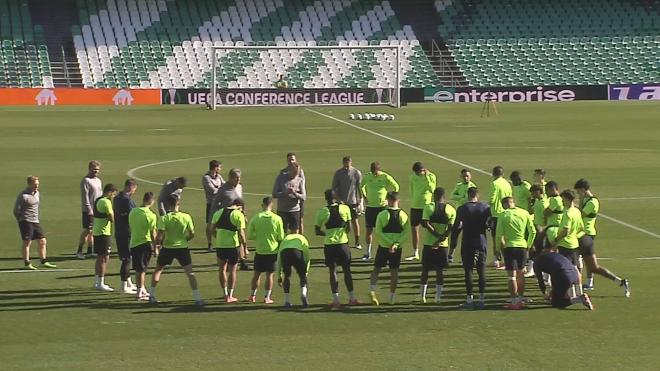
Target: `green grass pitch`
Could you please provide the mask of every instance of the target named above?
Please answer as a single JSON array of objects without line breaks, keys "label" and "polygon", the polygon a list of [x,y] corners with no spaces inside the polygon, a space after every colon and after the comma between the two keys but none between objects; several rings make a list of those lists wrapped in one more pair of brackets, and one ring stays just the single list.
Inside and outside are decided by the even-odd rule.
[{"label": "green grass pitch", "polygon": [[[660,260],[638,259],[660,256],[658,214],[660,206],[660,104],[629,102],[499,104],[500,116],[480,119],[481,105],[413,105],[397,110],[386,108],[314,108],[318,112],[347,121],[348,114],[367,111],[395,113],[395,122],[349,121],[373,132],[367,132],[303,108],[264,108],[205,110],[198,107],[171,107],[115,109],[82,107],[30,108],[0,108],[0,165],[4,178],[0,184],[0,234],[2,241],[0,252],[0,368],[6,370],[43,370],[258,369],[318,370],[367,369],[393,370],[416,369],[657,369],[660,356],[658,273]],[[488,310],[464,312],[455,308],[464,298],[461,267],[454,264],[447,272],[443,304],[412,305],[418,293],[419,264],[403,264],[397,306],[359,306],[332,313],[323,307],[331,300],[319,237],[313,236],[313,216],[322,203],[321,196],[346,153],[353,156],[355,166],[366,172],[371,161],[378,160],[402,185],[403,208],[407,208],[408,177],[412,163],[421,160],[437,175],[439,184],[450,190],[457,181],[461,166],[431,154],[437,154],[487,171],[500,163],[507,173],[517,168],[530,180],[534,168],[541,167],[565,189],[581,176],[590,180],[606,215],[652,233],[648,234],[600,217],[597,250],[604,266],[632,281],[632,298],[625,299],[620,288],[598,276],[592,298],[597,310],[590,312],[577,307],[558,311],[537,303],[518,313],[500,310],[507,293],[504,272],[488,270]],[[187,176],[191,187],[197,188],[211,158],[223,160],[223,175],[232,167],[242,168],[248,215],[256,213],[261,195],[269,192],[288,151],[296,151],[306,174],[309,200],[306,204],[305,230],[313,245],[309,309],[280,310],[283,297],[280,287],[273,290],[277,306],[221,303],[214,255],[203,252],[203,194],[194,188],[183,191],[182,208],[194,216],[198,233],[194,242],[193,262],[207,306],[203,311],[194,310],[186,279],[179,268],[168,269],[159,286],[160,306],[153,307],[117,293],[104,294],[92,290],[94,262],[73,259],[80,228],[79,182],[90,159],[101,160],[103,183],[122,184],[131,168],[140,180],[138,195],[175,176]],[[18,230],[10,208],[29,174],[40,175],[42,191],[42,222],[48,237],[50,259],[68,271],[15,273],[21,267]],[[354,261],[356,292],[367,302],[369,264]],[[237,297],[247,298],[250,273],[239,272]],[[112,257],[108,282],[117,288],[119,262]],[[490,177],[473,171],[475,182],[485,190]],[[541,302],[534,280],[528,279],[528,294]],[[378,292],[386,298],[386,273]],[[298,287],[294,279],[292,298],[298,298]],[[342,301],[347,296],[342,282]]]}]

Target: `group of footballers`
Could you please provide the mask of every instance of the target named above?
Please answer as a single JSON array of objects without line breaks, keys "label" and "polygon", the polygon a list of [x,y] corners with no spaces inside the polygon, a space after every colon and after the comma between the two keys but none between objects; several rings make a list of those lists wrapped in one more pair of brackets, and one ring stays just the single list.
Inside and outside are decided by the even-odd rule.
[{"label": "group of footballers", "polygon": [[[338,269],[342,271],[351,306],[360,304],[353,286],[349,234],[353,231],[356,248],[362,250],[359,217],[364,214],[366,231],[363,261],[373,261],[368,297],[374,305],[380,305],[376,287],[382,268],[389,267],[389,304],[395,304],[399,269],[402,260],[421,263],[419,303],[427,303],[429,274],[435,272],[435,303],[441,302],[444,280],[443,272],[450,265],[460,238],[467,297],[461,308],[484,309],[486,288],[487,232],[492,234],[493,268],[507,270],[510,299],[505,308],[515,310],[525,308],[525,277],[537,277],[540,289],[552,306],[562,308],[578,302],[593,310],[590,298],[584,291],[594,289],[594,273],[607,278],[621,285],[627,298],[630,294],[629,283],[598,264],[594,247],[596,219],[600,206],[586,179],[577,180],[572,189],[561,190],[555,181],[546,181],[544,169],[535,169],[533,183],[524,180],[520,172],[513,170],[508,181],[501,166],[494,166],[486,200],[480,201],[480,192],[467,169],[461,170],[461,178],[450,194],[437,185],[436,176],[420,162],[414,163],[409,179],[410,213],[400,210],[399,183],[376,162],[371,163],[369,172],[364,175],[352,165],[352,158],[347,155],[333,177],[331,188],[324,192],[326,205],[316,213],[314,233],[324,238],[324,261],[328,269],[333,309],[340,308]],[[87,173],[80,183],[83,227],[76,256],[81,259],[96,256],[94,289],[106,292],[115,291],[105,281],[113,231],[120,261],[121,292],[134,295],[138,301],[158,302],[156,292],[163,270],[176,259],[187,276],[196,306],[204,306],[193,269],[189,247],[195,233],[192,217],[179,209],[183,190],[188,185],[185,177],[167,180],[157,197],[146,191],[138,208],[132,199],[138,186],[135,180],[127,179],[121,192],[112,184],[103,185],[99,176],[101,163],[90,160]],[[276,176],[271,196],[263,198],[260,212],[246,220],[240,169],[230,169],[227,181],[221,175],[221,162],[210,160],[209,171],[201,177],[206,201],[206,233],[208,251],[216,253],[219,271],[219,282],[226,304],[239,301],[234,292],[238,268],[248,270],[248,240],[254,241],[255,252],[249,302],[256,302],[261,276],[265,276],[264,304],[273,304],[272,293],[275,276],[284,290],[284,307],[292,306],[290,291],[293,269],[299,276],[302,306],[307,307],[307,277],[310,265],[309,243],[304,234],[303,216],[306,193],[305,175],[294,153],[287,153],[287,165]],[[29,260],[30,241],[38,241],[42,268],[56,268],[46,257],[46,240],[39,222],[39,178],[30,175],[27,188],[18,195],[14,210],[23,242],[22,252],[26,269],[37,269]],[[146,274],[153,253],[158,257],[147,289]],[[473,273],[477,270],[479,298],[474,298]],[[401,254],[410,237],[412,254],[404,259]],[[582,285],[583,264],[588,281]],[[130,279],[131,264],[135,273],[135,283]],[[159,215],[151,211],[155,204]]]}]

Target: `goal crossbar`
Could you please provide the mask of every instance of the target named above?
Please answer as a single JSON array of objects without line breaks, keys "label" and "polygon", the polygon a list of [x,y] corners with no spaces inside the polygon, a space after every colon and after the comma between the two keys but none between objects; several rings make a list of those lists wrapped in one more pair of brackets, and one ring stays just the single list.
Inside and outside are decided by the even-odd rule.
[{"label": "goal crossbar", "polygon": [[[211,46],[212,52],[211,68],[212,80],[210,91],[211,101],[210,108],[214,110],[218,107],[217,96],[218,92],[217,81],[217,71],[218,63],[217,50],[243,51],[258,50],[260,51],[265,50],[393,50],[396,52],[395,65],[395,86],[393,89],[395,97],[394,101],[390,103],[393,107],[401,108],[401,52],[402,48],[401,45],[366,45],[362,46],[356,45],[328,45],[306,46],[295,45],[295,46],[276,45],[272,46],[258,45],[235,45],[231,46]],[[287,104],[287,106],[297,106],[305,104]],[[367,103],[363,105],[382,104],[380,103]],[[330,105],[347,105],[345,104],[327,104]],[[254,105],[259,107],[259,104]]]}]

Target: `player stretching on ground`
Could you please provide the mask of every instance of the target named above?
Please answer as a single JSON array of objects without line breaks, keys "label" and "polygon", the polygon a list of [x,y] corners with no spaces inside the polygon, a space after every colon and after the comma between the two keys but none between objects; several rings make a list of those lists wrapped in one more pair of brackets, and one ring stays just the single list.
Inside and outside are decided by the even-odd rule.
[{"label": "player stretching on ground", "polygon": [[115,291],[110,286],[106,285],[104,280],[110,255],[111,246],[112,226],[114,219],[112,200],[117,192],[117,188],[112,184],[108,184],[104,187],[102,196],[95,200],[93,207],[93,226],[92,230],[93,238],[93,243],[96,255],[95,274],[95,280],[94,287],[96,290],[108,292]]},{"label": "player stretching on ground", "polygon": [[[245,217],[242,211],[244,205],[242,199],[235,199],[231,205],[225,208],[218,210],[213,216],[211,220],[213,227],[216,231],[216,252],[219,271],[219,282],[224,295],[224,299],[226,303],[234,303],[239,300],[233,296],[237,278],[237,264],[240,258],[245,256],[246,244],[245,230],[246,226]],[[270,304],[272,301],[265,303]]]},{"label": "player stretching on ground", "polygon": [[422,226],[424,229],[424,245],[422,255],[422,269],[420,281],[420,301],[426,304],[426,296],[428,285],[429,272],[432,270],[436,272],[436,282],[435,303],[439,303],[441,298],[444,282],[443,270],[448,266],[448,259],[449,235],[455,222],[456,212],[453,206],[449,205],[445,201],[443,188],[439,187],[434,190],[433,196],[434,202],[427,205],[424,209],[422,220]]},{"label": "player stretching on ground", "polygon": [[88,174],[80,181],[80,186],[82,209],[82,232],[79,241],[76,255],[78,259],[85,259],[86,256],[83,252],[83,246],[87,241],[87,256],[90,257],[93,255],[93,236],[92,232],[93,224],[93,206],[95,202],[103,193],[102,180],[98,177],[101,167],[101,163],[95,160],[91,160],[88,165]]},{"label": "player stretching on ground", "polygon": [[145,287],[146,271],[148,267],[154,247],[153,242],[155,240],[157,232],[157,216],[151,209],[154,203],[154,195],[151,191],[144,194],[141,207],[133,208],[130,212],[128,218],[128,222],[130,229],[130,242],[132,262],[136,277],[137,294],[137,300],[148,300],[149,295]]},{"label": "player stretching on ground", "polygon": [[387,173],[381,170],[381,166],[379,162],[372,162],[370,165],[370,172],[365,175],[361,189],[362,194],[366,199],[365,221],[367,250],[361,259],[366,261],[371,259],[371,255],[373,236],[373,229],[375,225],[377,215],[387,207],[386,195],[388,191],[399,192],[399,185],[394,178]]},{"label": "player stretching on ground", "polygon": [[595,225],[600,206],[599,201],[594,195],[590,189],[590,183],[585,179],[579,179],[575,184],[574,188],[579,196],[579,208],[582,215],[584,226],[584,233],[579,238],[579,251],[583,258],[586,269],[588,282],[583,285],[583,290],[594,290],[593,277],[594,274],[598,274],[617,283],[623,288],[625,297],[629,297],[630,293],[629,284],[627,279],[623,279],[613,273],[606,268],[598,264],[594,244],[596,236],[596,230]]},{"label": "player stretching on ground", "polygon": [[[455,202],[455,207],[457,208],[468,202],[468,189],[477,187],[475,183],[472,180],[471,172],[467,169],[462,169],[460,173],[461,181],[456,184],[452,192],[451,196],[451,200]],[[453,256],[456,246],[452,245],[449,251],[448,262],[451,263],[453,262]],[[452,234],[451,240],[457,239],[457,236]],[[452,230],[460,231],[460,229],[454,229]]]},{"label": "player stretching on ground", "polygon": [[362,249],[360,242],[360,234],[359,217],[362,212],[362,195],[361,191],[362,173],[357,169],[352,166],[352,160],[351,156],[345,156],[342,160],[342,167],[335,172],[332,183],[332,189],[339,201],[349,206],[351,210],[351,224],[355,238],[355,245],[357,249]]},{"label": "player stretching on ground", "polygon": [[425,206],[431,203],[432,199],[432,194],[436,187],[436,176],[431,172],[420,162],[415,162],[412,167],[413,174],[410,175],[409,182],[409,188],[411,200],[410,221],[412,240],[413,255],[405,258],[406,261],[420,260],[418,248],[420,235],[420,227],[422,219],[423,210]]},{"label": "player stretching on ground", "polygon": [[207,225],[206,233],[207,241],[207,248],[208,252],[213,252],[213,235],[210,231],[209,225],[210,223],[212,204],[216,194],[224,182],[224,180],[220,174],[222,165],[220,161],[216,160],[211,160],[209,163],[209,171],[203,175],[202,180],[201,180],[205,196],[206,205],[205,218]]},{"label": "player stretching on ground", "polygon": [[[553,252],[543,253],[536,258],[534,266],[540,290],[553,307],[560,308],[564,308],[573,304],[581,302],[588,309],[593,310],[594,308],[588,295],[583,293],[580,297],[572,294],[571,287],[578,283],[578,274],[570,260],[558,253]],[[543,274],[549,275],[552,288],[548,293]]]},{"label": "player stretching on ground", "polygon": [[502,258],[501,253],[498,249],[499,242],[495,237],[499,215],[499,214],[503,212],[502,200],[506,197],[512,197],[512,186],[503,178],[504,170],[502,166],[495,166],[492,170],[493,181],[491,183],[489,190],[488,203],[490,207],[491,215],[491,235],[493,239],[493,267],[501,269],[502,265],[501,262]]},{"label": "player stretching on ground", "polygon": [[163,246],[157,259],[157,265],[152,277],[151,286],[149,290],[149,302],[153,304],[159,303],[156,296],[156,287],[160,280],[161,275],[166,266],[171,265],[174,259],[176,259],[184,271],[188,278],[195,304],[199,307],[204,306],[198,287],[197,281],[193,271],[191,255],[189,249],[189,243],[194,237],[194,227],[192,218],[189,214],[179,211],[179,198],[174,195],[169,195],[165,200],[164,205],[167,213],[158,220],[158,229],[157,244]]},{"label": "player stretching on ground", "polygon": [[120,275],[121,283],[120,292],[130,294],[136,294],[137,287],[131,282],[130,275],[131,258],[130,243],[131,237],[129,223],[129,215],[131,210],[136,207],[134,201],[130,198],[137,191],[137,182],[131,178],[125,181],[124,189],[115,196],[113,200],[113,209],[115,216],[115,239],[117,246],[118,255],[121,262],[120,269]]},{"label": "player stretching on ground", "polygon": [[45,268],[56,268],[56,265],[48,262],[46,257],[47,243],[44,233],[40,224],[39,216],[40,194],[39,190],[40,182],[38,177],[30,175],[27,179],[27,187],[22,191],[18,195],[15,202],[13,213],[18,223],[22,241],[22,248],[21,252],[24,263],[24,269],[29,270],[38,270],[30,263],[30,248],[32,241],[37,240],[39,247],[39,255],[41,262],[41,266]]},{"label": "player stretching on ground", "polygon": [[504,209],[500,214],[496,231],[496,239],[503,254],[504,258],[505,266],[508,276],[508,286],[511,299],[511,303],[505,305],[505,308],[515,310],[522,309],[524,305],[523,301],[525,286],[523,269],[525,265],[526,250],[532,246],[536,234],[531,215],[524,209],[516,207],[515,202],[512,197],[505,197],[502,201],[502,205]]},{"label": "player stretching on ground", "polygon": [[349,240],[348,235],[350,231],[350,210],[348,206],[337,202],[333,195],[332,190],[325,190],[324,196],[328,205],[319,210],[316,216],[315,227],[315,233],[319,236],[324,236],[324,252],[325,264],[328,268],[329,272],[329,279],[333,300],[330,305],[331,309],[338,309],[341,307],[338,290],[339,286],[337,275],[337,267],[341,265],[343,272],[345,285],[349,293],[349,305],[357,305],[359,303],[355,296],[351,268],[351,253],[348,244]]},{"label": "player stretching on ground", "polygon": [[[471,309],[475,308],[473,297],[473,282],[472,273],[474,268],[476,268],[478,276],[479,300],[475,307],[482,310],[485,305],[485,290],[486,284],[485,275],[487,252],[487,241],[486,232],[491,215],[490,208],[484,203],[479,202],[478,197],[478,190],[475,186],[468,189],[468,202],[458,208],[453,230],[452,233],[457,239],[462,230],[461,251],[461,257],[464,270],[466,291],[467,295],[466,302],[459,307],[466,309]],[[451,242],[455,248],[457,242],[454,238]]]},{"label": "player stretching on ground", "polygon": [[300,234],[289,234],[280,242],[278,257],[278,281],[283,288],[285,297],[284,307],[292,307],[290,296],[290,279],[292,272],[292,268],[295,268],[300,280],[301,292],[301,299],[303,307],[309,306],[307,296],[308,291],[307,284],[307,276],[310,267],[309,248],[309,244],[306,238]]},{"label": "player stretching on ground", "polygon": [[401,244],[407,237],[410,222],[407,214],[399,208],[399,197],[397,192],[389,192],[387,195],[388,208],[380,212],[377,217],[375,230],[379,241],[379,245],[374,262],[374,268],[371,274],[370,281],[370,296],[371,300],[374,305],[379,305],[379,301],[376,295],[378,276],[380,272],[385,266],[389,266],[390,272],[390,286],[389,303],[393,305],[396,300],[396,290],[398,283],[398,271],[400,266],[402,250]]},{"label": "player stretching on ground", "polygon": [[270,197],[265,197],[262,201],[262,211],[256,215],[249,221],[247,231],[247,238],[250,240],[255,240],[256,250],[254,258],[254,272],[251,284],[251,291],[248,301],[254,303],[256,302],[256,296],[262,272],[266,274],[264,303],[269,304],[273,303],[271,296],[273,285],[273,277],[276,266],[279,242],[285,237],[282,219],[276,214],[272,212],[273,199]]}]

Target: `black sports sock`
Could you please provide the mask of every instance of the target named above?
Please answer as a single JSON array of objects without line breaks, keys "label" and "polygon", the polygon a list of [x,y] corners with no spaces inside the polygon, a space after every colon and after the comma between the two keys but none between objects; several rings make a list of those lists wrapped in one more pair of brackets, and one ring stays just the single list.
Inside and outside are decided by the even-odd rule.
[{"label": "black sports sock", "polygon": [[25,266],[31,265],[30,264],[30,260],[24,260],[24,262]]},{"label": "black sports sock", "polygon": [[45,264],[47,261],[47,259],[45,258],[43,259],[41,259],[41,264]]}]

